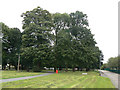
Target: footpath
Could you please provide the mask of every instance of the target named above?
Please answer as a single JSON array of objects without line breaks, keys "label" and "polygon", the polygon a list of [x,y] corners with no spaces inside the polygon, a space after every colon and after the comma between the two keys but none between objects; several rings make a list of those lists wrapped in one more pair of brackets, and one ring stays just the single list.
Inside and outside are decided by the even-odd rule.
[{"label": "footpath", "polygon": [[22,77],[16,78],[4,79],[0,80],[0,83],[5,82],[15,81],[20,80],[28,79],[38,77],[49,75],[53,74],[55,73],[46,73],[44,74],[32,76]]},{"label": "footpath", "polygon": [[116,88],[119,88],[119,90],[120,90],[120,78],[120,74],[114,73],[109,71],[103,70],[99,70],[101,75],[101,76],[110,78],[111,81]]}]

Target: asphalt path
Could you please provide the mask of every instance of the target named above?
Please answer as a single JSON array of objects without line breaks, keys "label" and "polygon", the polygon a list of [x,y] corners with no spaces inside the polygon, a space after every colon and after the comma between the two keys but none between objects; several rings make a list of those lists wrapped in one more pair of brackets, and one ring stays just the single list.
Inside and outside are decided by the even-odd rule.
[{"label": "asphalt path", "polygon": [[116,88],[119,88],[119,90],[120,90],[120,78],[120,74],[114,73],[109,71],[103,70],[99,70],[101,75],[101,76],[110,78],[111,81]]},{"label": "asphalt path", "polygon": [[38,77],[45,76],[53,74],[54,73],[46,73],[44,74],[32,76],[22,77],[16,78],[4,79],[0,80],[0,83],[4,82],[8,82],[20,80],[28,79]]}]

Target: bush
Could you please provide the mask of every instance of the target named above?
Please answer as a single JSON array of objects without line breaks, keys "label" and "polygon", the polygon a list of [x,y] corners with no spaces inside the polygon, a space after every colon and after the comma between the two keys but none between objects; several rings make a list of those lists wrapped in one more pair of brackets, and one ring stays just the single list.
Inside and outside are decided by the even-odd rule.
[{"label": "bush", "polygon": [[103,64],[100,69],[105,70],[103,69],[107,68],[107,64]]},{"label": "bush", "polygon": [[33,67],[33,72],[41,72],[42,70],[43,69],[36,66]]}]

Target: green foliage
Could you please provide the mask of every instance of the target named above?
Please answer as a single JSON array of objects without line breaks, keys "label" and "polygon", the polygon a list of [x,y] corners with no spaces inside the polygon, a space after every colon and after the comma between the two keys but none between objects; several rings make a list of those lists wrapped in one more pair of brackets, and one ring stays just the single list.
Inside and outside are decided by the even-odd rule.
[{"label": "green foliage", "polygon": [[10,28],[3,23],[2,24],[2,31],[3,35],[2,42],[2,49],[3,53],[2,51],[3,56],[2,65],[3,65],[3,69],[5,69],[6,65],[9,64],[14,66],[17,67],[17,61],[18,55],[20,51],[21,41],[21,33],[19,29],[17,28]]},{"label": "green foliage", "polygon": [[3,40],[3,44],[4,48],[3,53],[3,59],[4,57],[3,63],[4,67],[8,63],[17,67],[17,56],[19,53],[21,57],[20,64],[20,68],[29,71],[29,69],[33,69],[35,71],[40,71],[45,67],[50,67],[59,68],[66,67],[66,69],[69,67],[74,69],[76,67],[80,69],[86,68],[86,70],[98,68],[100,67],[100,63],[103,58],[102,51],[99,50],[99,47],[96,46],[96,42],[94,39],[94,35],[92,34],[90,29],[88,29],[89,23],[88,25],[87,15],[79,11],[74,12],[69,14],[65,13],[62,14],[60,13],[51,14],[50,12],[39,7],[36,8],[30,11],[27,11],[20,16],[23,17],[23,22],[22,20],[23,25],[23,29],[22,36],[18,28],[10,28],[5,25],[2,25],[4,35]]},{"label": "green foliage", "polygon": [[93,37],[95,35],[91,34],[91,33],[90,29],[86,28],[88,27],[88,23],[86,14],[81,13],[83,12],[76,11],[75,13],[67,14],[61,14],[59,13],[53,14],[53,17],[55,29],[54,28],[55,32],[55,46],[54,44],[55,57],[56,61],[54,62],[55,64],[58,63],[57,66],[58,68],[59,66],[66,67],[72,67],[89,68],[99,68],[100,58],[101,52],[98,47],[95,46],[96,42]]},{"label": "green foliage", "polygon": [[82,13],[83,12],[77,11],[74,13],[70,13],[71,20],[70,18],[71,22],[70,25],[71,27],[75,26],[80,27],[87,27],[88,25],[87,15]]},{"label": "green foliage", "polygon": [[102,65],[101,68],[103,70],[107,68],[107,63],[106,63]]},{"label": "green foliage", "polygon": [[[22,53],[23,61],[20,63],[24,63],[24,66],[29,67],[38,67],[38,69],[42,68],[47,65],[49,67],[53,67],[57,68],[64,67],[75,67],[91,69],[95,68],[99,68],[100,58],[101,52],[98,47],[95,46],[96,42],[93,37],[94,36],[88,28],[89,25],[88,24],[87,15],[82,13],[83,12],[76,11],[75,13],[71,13],[69,14],[65,13],[61,14],[62,13],[56,13],[51,15],[47,10],[43,10],[42,8],[38,7],[37,8],[22,14],[23,19],[23,27],[24,31],[22,37]],[[54,32],[55,36],[51,33]],[[29,58],[24,58],[27,57]]]},{"label": "green foliage", "polygon": [[47,10],[43,10],[42,8],[38,7],[36,8],[31,11],[27,11],[27,12],[22,14],[23,19],[24,17],[23,24],[23,29],[24,29],[22,37],[22,56],[23,60],[20,62],[23,63],[23,67],[25,67],[29,72],[29,68],[33,68],[35,72],[36,71],[40,70],[48,63],[49,59],[49,53],[51,45],[51,41],[53,40],[53,34],[50,32],[52,31],[51,28],[53,27],[51,15]]},{"label": "green foliage", "polygon": [[120,58],[120,56],[116,56],[118,57],[113,57],[109,58],[108,62],[106,66],[106,68],[114,69],[118,69],[119,63],[118,65]]},{"label": "green foliage", "polygon": [[110,70],[119,70],[119,64],[120,56],[116,56],[118,57],[112,57],[108,59],[108,62],[102,65],[101,69]]},{"label": "green foliage", "polygon": [[6,70],[2,70],[1,73],[2,71],[2,79],[6,79],[15,78],[23,77],[32,76],[43,74],[45,73],[37,72],[31,72],[21,71],[17,72],[19,71],[8,70],[10,71]]}]

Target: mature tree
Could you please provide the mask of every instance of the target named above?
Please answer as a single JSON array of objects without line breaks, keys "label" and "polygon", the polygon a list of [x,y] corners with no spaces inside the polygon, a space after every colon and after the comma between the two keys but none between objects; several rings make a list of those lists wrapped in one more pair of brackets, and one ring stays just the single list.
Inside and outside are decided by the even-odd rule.
[{"label": "mature tree", "polygon": [[11,47],[10,52],[10,57],[11,55],[10,60],[9,64],[15,66],[15,69],[17,69],[18,59],[18,55],[20,54],[21,40],[21,33],[19,29],[17,28],[11,28],[10,31],[12,33],[9,34],[10,38],[8,39],[11,43],[10,46],[11,44],[10,49]]},{"label": "mature tree", "polygon": [[58,50],[58,58],[57,56],[59,64],[58,65],[62,67],[66,67],[66,71],[67,69],[67,68],[71,66],[72,62],[71,64],[72,57],[73,55],[71,54],[73,54],[71,45],[73,44],[71,43],[72,41],[71,42],[72,38],[69,32],[69,29],[66,30],[61,30],[58,34],[58,42],[57,46]]},{"label": "mature tree", "polygon": [[59,31],[64,30],[69,28],[70,18],[70,17],[67,13],[59,14],[61,13],[56,13],[52,15],[54,27],[53,29],[55,33],[55,37],[54,50],[55,57],[54,64],[54,71],[56,71],[56,69],[58,66],[58,64],[55,64],[59,62],[58,58],[59,56],[58,51],[59,53],[58,47],[57,49],[58,35]]},{"label": "mature tree", "polygon": [[2,32],[4,35],[2,39],[2,69],[5,69],[8,61],[8,56],[9,58],[8,54],[9,56],[8,52],[9,54],[8,48],[9,50],[9,44],[8,46],[9,42],[8,44],[8,38],[9,36],[8,37],[9,33],[8,35],[9,31],[8,25],[7,27],[4,23],[1,23],[2,27]]},{"label": "mature tree", "polygon": [[107,66],[108,66],[108,68],[112,69],[116,69],[114,68],[118,69],[118,63],[119,57],[112,57],[110,58],[109,58]]},{"label": "mature tree", "polygon": [[102,65],[101,69],[107,69],[114,70],[116,70],[114,69],[119,70],[119,64],[120,56],[116,56],[118,57],[112,57],[108,59],[108,62]]},{"label": "mature tree", "polygon": [[[74,67],[76,67],[77,66],[79,70],[80,65],[82,69],[83,63],[86,61],[84,59],[86,58],[82,58],[82,55],[85,50],[84,49],[84,48],[86,44],[83,44],[87,41],[90,41],[88,40],[87,40],[87,36],[88,36],[92,35],[90,32],[91,31],[87,29],[88,26],[87,15],[82,13],[83,12],[76,11],[75,13],[71,13],[69,14],[70,16],[70,30],[72,37],[73,35],[73,39],[74,43],[73,41],[74,54],[73,59],[74,59],[73,66],[73,70],[74,72]],[[89,33],[91,34],[87,35],[87,33]],[[79,65],[76,64],[80,63],[79,64]],[[80,64],[81,62],[81,66]]]},{"label": "mature tree", "polygon": [[[81,68],[86,68],[88,70],[90,68],[92,68],[92,64],[95,64],[94,60],[95,61],[97,62],[98,60],[94,54],[98,52],[95,52],[96,49],[95,46],[96,43],[93,37],[93,34],[91,34],[91,31],[85,27],[83,27],[79,26],[81,27],[75,26],[71,28],[70,27],[71,34],[74,38],[73,39],[74,42],[73,47],[75,51],[76,49],[76,52],[74,56],[73,55],[74,59],[74,63],[75,61],[79,63],[78,65],[76,64],[74,64],[73,69],[77,66],[79,70],[79,68],[83,69]],[[82,67],[85,66],[87,67]]]},{"label": "mature tree", "polygon": [[2,66],[3,64],[3,69],[5,69],[6,65],[9,64],[9,67],[11,65],[15,66],[16,70],[17,68],[18,56],[19,50],[20,52],[21,40],[21,33],[19,29],[17,28],[10,28],[3,23],[2,24],[2,31],[3,35],[2,42],[3,46],[2,44],[3,57]]},{"label": "mature tree", "polygon": [[[52,21],[51,14],[46,10],[41,9],[43,8],[38,7],[30,11],[26,11],[28,12],[22,14],[23,19],[24,17],[23,24],[23,29],[24,29],[22,37],[22,46],[23,50],[22,55],[23,55],[23,59],[25,58],[24,56],[29,53],[29,55],[25,57],[28,57],[25,62],[24,61],[24,60],[22,61],[27,68],[27,71],[29,71],[29,67],[33,64],[33,68],[34,66],[37,70],[34,71],[42,70],[40,69],[44,66],[44,62],[45,64],[47,59],[48,60],[47,56],[49,56],[48,54],[50,50],[49,50],[50,48],[53,36],[52,32],[51,31],[53,30],[51,30],[53,26]],[[29,52],[29,50],[31,51],[32,49],[32,52]],[[27,64],[30,66],[26,66]],[[26,50],[26,52],[23,51]],[[33,56],[33,58],[30,57]],[[30,63],[29,61],[30,58]]]},{"label": "mature tree", "polygon": [[70,22],[70,27],[76,26],[77,27],[87,27],[88,25],[87,15],[82,13],[83,12],[77,11],[74,13],[70,13],[69,16],[70,14],[70,18],[71,24]]},{"label": "mature tree", "polygon": [[[56,66],[54,67],[59,67],[59,63],[62,62],[63,62],[63,66],[64,64],[66,68],[66,64],[64,63],[69,57],[66,57],[68,58],[63,60],[63,59],[62,55],[66,56],[70,56],[69,62],[66,63],[68,64],[67,66],[69,65],[69,67],[73,67],[73,72],[74,70],[74,68],[77,67],[83,69],[81,68],[86,68],[87,72],[90,68],[95,68],[95,66],[98,67],[99,63],[100,52],[99,48],[98,48],[95,46],[96,42],[93,37],[94,36],[88,28],[88,26],[87,15],[82,13],[82,12],[77,11],[74,13],[70,13],[69,15],[67,14],[63,14],[57,13],[53,15],[54,24],[55,36],[56,36],[55,39],[56,40],[54,45],[55,57],[55,62],[54,62]],[[67,33],[69,33],[69,41],[67,37],[66,30],[66,28],[68,32]],[[69,46],[65,47],[67,44],[63,42],[66,42],[67,42]],[[70,62],[70,61],[73,63],[69,64]],[[68,42],[66,41],[66,39],[68,40]],[[60,44],[57,43],[61,43],[61,47]],[[64,53],[65,50],[65,55]],[[58,58],[60,57],[61,59]],[[64,46],[64,49],[63,47]],[[68,49],[69,48],[71,49]]]}]

